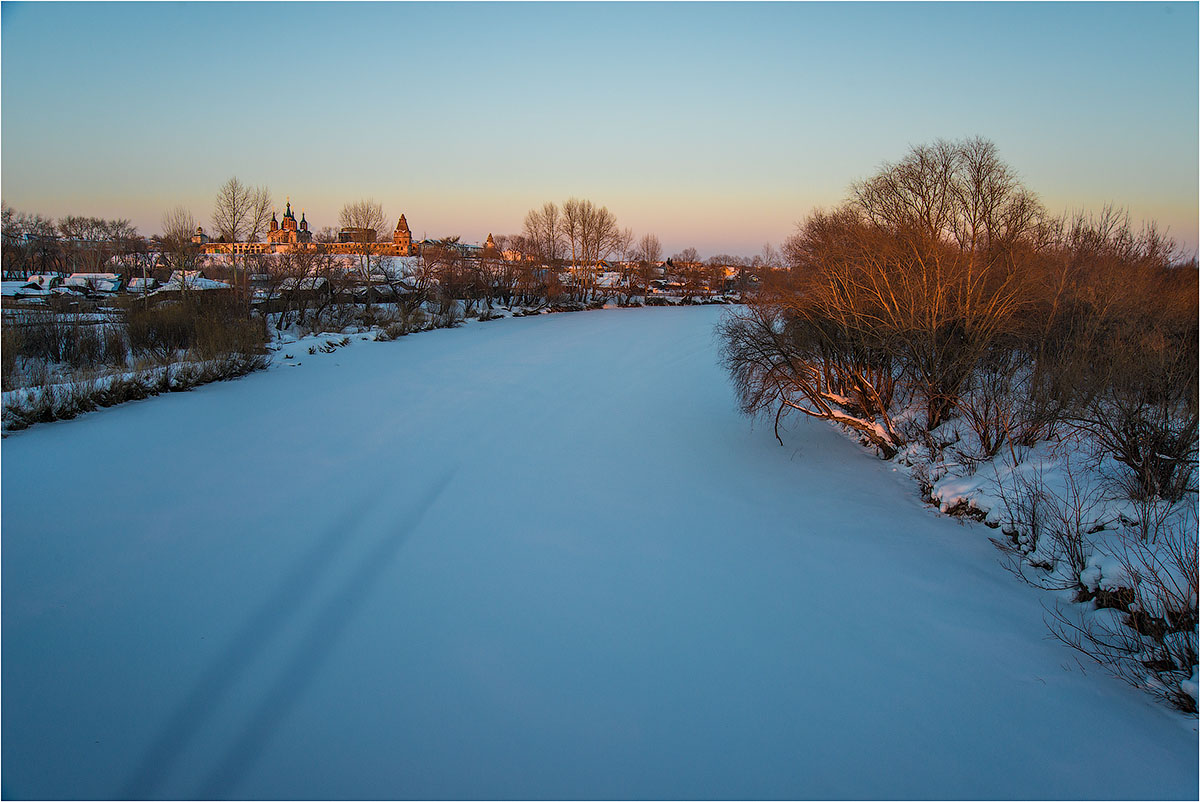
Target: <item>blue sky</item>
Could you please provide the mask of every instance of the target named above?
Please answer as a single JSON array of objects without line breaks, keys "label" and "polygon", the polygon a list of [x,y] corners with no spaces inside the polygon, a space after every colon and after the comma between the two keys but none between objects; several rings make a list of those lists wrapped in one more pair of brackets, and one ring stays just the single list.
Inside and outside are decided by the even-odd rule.
[{"label": "blue sky", "polygon": [[20,210],[130,218],[145,233],[157,233],[163,209],[181,203],[206,223],[217,187],[230,176],[271,189],[281,209],[288,195],[315,227],[334,225],[340,205],[365,197],[381,201],[389,218],[405,213],[416,235],[460,234],[468,242],[518,230],[528,208],[578,195],[609,207],[623,226],[660,235],[668,254],[693,245],[703,253],[756,253],[765,242],[779,243],[812,208],[841,201],[848,185],[917,144],[940,138],[987,137],[1052,211],[1122,205],[1138,220],[1155,218],[1190,249],[1196,248],[1200,139],[1197,30],[1198,4],[996,3],[280,3],[4,3],[1,9],[2,198]]}]

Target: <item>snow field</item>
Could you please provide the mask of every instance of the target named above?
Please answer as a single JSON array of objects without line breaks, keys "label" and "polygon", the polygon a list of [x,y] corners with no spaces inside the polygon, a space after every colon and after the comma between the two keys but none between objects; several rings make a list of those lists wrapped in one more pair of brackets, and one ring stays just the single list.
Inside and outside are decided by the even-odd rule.
[{"label": "snow field", "polygon": [[[737,412],[711,335],[720,307],[612,310],[496,321],[308,355],[308,340],[284,347],[270,371],[19,432],[3,444],[3,785],[10,797],[475,798],[1195,798],[1197,790],[1195,722],[1160,707],[1044,637],[1042,595],[1003,572],[984,529],[937,517],[921,505],[912,482],[823,424],[794,421],[781,449],[766,425],[753,429]],[[66,478],[73,490],[51,498],[42,491],[50,477]]]}]

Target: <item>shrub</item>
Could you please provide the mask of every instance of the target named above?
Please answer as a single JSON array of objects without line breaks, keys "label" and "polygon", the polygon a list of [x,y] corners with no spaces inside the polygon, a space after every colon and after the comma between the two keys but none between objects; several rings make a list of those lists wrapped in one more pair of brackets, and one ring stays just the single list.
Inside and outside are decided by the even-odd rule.
[{"label": "shrub", "polygon": [[1125,614],[1109,615],[1075,614],[1061,607],[1051,610],[1049,624],[1055,637],[1100,663],[1115,676],[1188,713],[1197,713],[1195,690],[1190,679],[1197,666],[1197,616],[1198,572],[1195,506],[1185,503],[1154,545],[1137,538],[1124,538],[1113,556],[1130,585],[1123,594],[1108,594],[1106,603]]},{"label": "shrub", "polygon": [[454,328],[459,327],[462,323],[462,314],[456,305],[452,304],[443,312],[434,315],[430,324],[431,328]]},{"label": "shrub", "polygon": [[1200,313],[1195,262],[1179,265],[1178,247],[1149,225],[1139,233],[1119,213],[1107,208],[1096,219],[1080,217],[1062,222],[1055,246],[1062,300],[1046,325],[1057,337],[1046,339],[1048,355],[1059,358],[1069,389],[1067,420],[1071,425],[1095,439],[1127,469],[1137,485],[1137,495],[1178,500],[1188,490],[1196,459],[1200,373]]},{"label": "shrub", "polygon": [[1000,498],[1005,510],[1006,523],[1002,525],[1003,530],[1009,537],[1018,555],[1017,562],[1018,574],[1022,556],[1036,552],[1049,526],[1051,517],[1049,495],[1040,469],[1036,469],[1030,477],[1014,471],[1008,481],[1000,483]]},{"label": "shrub", "polygon": [[15,374],[18,360],[64,365],[78,369],[106,364],[119,365],[126,361],[128,351],[123,331],[119,325],[99,322],[76,315],[63,315],[48,311],[23,312],[6,319],[4,323],[6,360],[5,367],[10,377]]},{"label": "shrub", "polygon": [[401,310],[397,319],[382,328],[376,335],[376,341],[384,342],[393,340],[411,333],[424,330],[427,323],[428,317],[422,309],[418,308],[411,310]]},{"label": "shrub", "polygon": [[19,332],[6,321],[0,332],[0,382],[2,382],[2,389],[6,391],[15,388],[18,355],[21,345]]},{"label": "shrub", "polygon": [[49,312],[38,312],[20,312],[12,317],[11,322],[6,321],[6,327],[12,326],[18,333],[14,339],[18,349],[17,355],[24,358],[52,363],[63,362],[72,349],[68,343],[74,333],[74,327],[65,317]]},{"label": "shrub", "polygon": [[211,313],[198,315],[194,321],[195,333],[191,351],[202,360],[215,359],[230,354],[251,354],[264,353],[267,336],[264,318],[257,317],[243,318]]},{"label": "shrub", "polygon": [[76,326],[72,336],[68,338],[66,342],[68,348],[65,361],[73,368],[80,368],[98,366],[106,362],[104,351],[105,339],[98,326]]},{"label": "shrub", "polygon": [[103,331],[105,360],[106,364],[116,367],[125,365],[129,359],[130,351],[125,333],[120,326],[110,324],[105,326]]},{"label": "shrub", "polygon": [[388,342],[407,335],[409,332],[407,328],[403,323],[397,322],[388,325],[378,331],[375,337],[375,341],[382,342]]},{"label": "shrub", "polygon": [[178,352],[188,348],[193,338],[194,313],[182,303],[175,302],[146,308],[135,307],[129,310],[126,320],[130,349],[134,355],[150,355],[162,358],[170,358]]},{"label": "shrub", "polygon": [[167,392],[185,391],[209,382],[236,378],[266,367],[270,358],[262,354],[226,353],[214,359],[199,363],[181,363],[101,380],[85,379],[54,385],[47,381],[18,393],[4,405],[3,422],[6,430],[19,430],[34,424],[72,418],[85,412]]},{"label": "shrub", "polygon": [[267,337],[265,319],[246,315],[245,306],[220,297],[212,301],[194,299],[147,308],[133,307],[127,315],[130,348],[135,355],[150,355],[165,359],[172,359],[181,352],[191,352],[199,359],[212,359],[228,353],[260,353],[264,351]]}]

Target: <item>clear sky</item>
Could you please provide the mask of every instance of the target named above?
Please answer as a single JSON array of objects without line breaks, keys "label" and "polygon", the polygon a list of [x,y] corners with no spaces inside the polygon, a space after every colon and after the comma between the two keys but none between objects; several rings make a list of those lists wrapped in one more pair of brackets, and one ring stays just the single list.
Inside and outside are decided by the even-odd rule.
[{"label": "clear sky", "polygon": [[995,141],[1002,156],[1054,212],[1116,203],[1138,220],[1154,218],[1192,251],[1197,246],[1200,134],[1196,3],[277,3],[4,3],[1,8],[2,199],[20,211],[130,218],[143,233],[158,233],[163,209],[182,203],[206,226],[217,187],[233,174],[305,209],[312,227],[333,226],[344,202],[377,199],[390,219],[404,212],[416,236],[460,234],[466,242],[518,231],[528,208],[577,195],[608,207],[625,227],[658,234],[668,255],[691,245],[702,253],[756,254],[765,242],[780,243],[812,207],[836,205],[853,182],[918,143],[980,135]]}]

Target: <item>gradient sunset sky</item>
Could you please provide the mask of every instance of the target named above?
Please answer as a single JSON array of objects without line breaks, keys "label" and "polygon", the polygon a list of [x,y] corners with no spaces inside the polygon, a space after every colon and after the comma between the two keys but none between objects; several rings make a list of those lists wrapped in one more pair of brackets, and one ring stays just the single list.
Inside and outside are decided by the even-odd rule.
[{"label": "gradient sunset sky", "polygon": [[467,242],[518,231],[529,208],[576,195],[606,206],[636,234],[657,233],[668,255],[684,248],[749,255],[782,241],[809,210],[843,200],[848,185],[920,143],[978,135],[989,138],[1052,212],[1122,205],[1136,221],[1154,218],[1191,251],[1197,249],[1200,134],[1196,3],[831,3],[4,3],[1,8],[2,200],[21,211],[130,218],[144,234],[158,233],[163,209],[181,203],[207,227],[216,190],[232,174],[248,184],[269,186],[281,212],[287,195],[315,228],[334,226],[341,205],[364,197],[379,200],[390,219],[405,213],[416,237],[459,234]]}]

